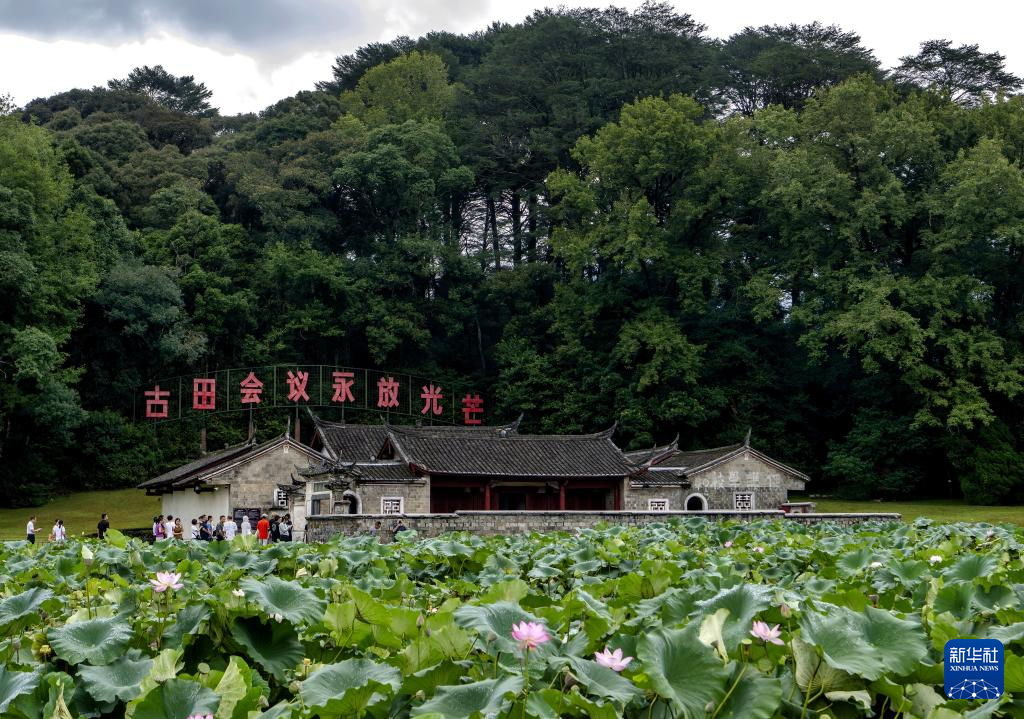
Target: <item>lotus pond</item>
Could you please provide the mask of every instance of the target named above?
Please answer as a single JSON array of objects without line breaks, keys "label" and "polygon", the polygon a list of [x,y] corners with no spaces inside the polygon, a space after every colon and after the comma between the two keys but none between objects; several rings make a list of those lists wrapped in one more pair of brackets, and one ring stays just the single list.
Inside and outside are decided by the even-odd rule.
[{"label": "lotus pond", "polygon": [[[1024,717],[1024,667],[1024,565],[1020,530],[983,525],[889,524],[799,526],[792,523],[715,524],[693,519],[639,528],[611,527],[568,535],[496,537],[454,536],[418,541],[410,531],[398,543],[382,545],[371,537],[340,539],[321,545],[285,544],[257,548],[241,537],[230,543],[181,542],[150,545],[112,533],[110,539],[34,547],[19,541],[2,545],[0,715],[25,719],[83,717],[274,719],[309,717],[597,717],[763,719],[774,717]],[[947,701],[942,692],[942,651],[947,638],[996,637],[1006,646],[1006,694],[989,702]]]}]

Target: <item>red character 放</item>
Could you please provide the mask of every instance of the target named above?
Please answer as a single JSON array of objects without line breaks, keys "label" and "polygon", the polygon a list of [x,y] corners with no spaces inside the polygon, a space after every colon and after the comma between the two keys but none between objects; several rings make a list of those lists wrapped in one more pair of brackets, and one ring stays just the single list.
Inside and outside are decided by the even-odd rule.
[{"label": "red character \u653e", "polygon": [[381,377],[378,381],[377,385],[378,389],[378,396],[377,407],[384,408],[391,408],[399,406],[398,394],[399,388],[399,384],[393,377]]}]

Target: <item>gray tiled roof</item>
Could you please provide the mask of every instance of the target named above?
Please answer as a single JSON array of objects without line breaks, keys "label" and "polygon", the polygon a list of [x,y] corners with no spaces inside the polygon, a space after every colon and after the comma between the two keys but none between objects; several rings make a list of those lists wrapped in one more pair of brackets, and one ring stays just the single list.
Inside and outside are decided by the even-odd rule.
[{"label": "gray tiled roof", "polygon": [[655,462],[656,466],[663,467],[678,467],[686,469],[692,469],[706,465],[736,451],[745,445],[741,443],[722,447],[702,450],[688,451],[677,451],[664,458]]},{"label": "gray tiled roof", "polygon": [[329,422],[316,418],[315,423],[321,439],[328,450],[335,458],[346,460],[367,460],[375,458],[378,452],[383,445],[386,435],[385,427],[381,425],[364,425]]},{"label": "gray tiled roof", "polygon": [[516,432],[497,433],[480,431],[440,433],[427,428],[388,427],[388,436],[397,456],[424,469],[427,473],[442,475],[526,477],[624,477],[632,473],[634,467],[610,440],[611,431],[590,435],[521,435]]},{"label": "gray tiled roof", "polygon": [[203,474],[219,465],[250,453],[257,447],[254,442],[247,442],[229,447],[222,450],[207,454],[193,461],[175,468],[163,474],[145,481],[136,486],[140,489],[148,489],[169,488],[173,485],[180,485],[185,481]]}]

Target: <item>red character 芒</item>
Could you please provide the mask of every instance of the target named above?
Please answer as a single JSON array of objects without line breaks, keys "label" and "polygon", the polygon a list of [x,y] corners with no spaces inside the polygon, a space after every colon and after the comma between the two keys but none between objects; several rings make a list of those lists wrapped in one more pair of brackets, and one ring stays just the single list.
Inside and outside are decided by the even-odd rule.
[{"label": "red character \u8292", "polygon": [[354,396],[351,390],[354,384],[354,373],[336,371],[332,373],[334,394],[331,401],[340,403],[351,402],[355,402]]},{"label": "red character \u8292", "polygon": [[195,378],[193,381],[193,410],[214,410],[216,401],[216,380],[213,378]]},{"label": "red character \u8292", "polygon": [[472,395],[468,394],[462,400],[464,419],[464,425],[479,425],[483,422],[478,415],[483,414],[483,400],[479,394]]},{"label": "red character \u8292", "polygon": [[240,382],[241,396],[240,402],[243,404],[249,403],[260,404],[263,385],[263,382],[258,379],[253,372],[250,372],[246,378]]},{"label": "red character \u8292", "polygon": [[160,386],[156,385],[152,390],[148,390],[143,393],[146,398],[145,413],[145,418],[167,418],[168,414],[170,390],[161,390]]},{"label": "red character \u8292", "polygon": [[444,411],[439,401],[443,399],[442,388],[431,383],[429,386],[423,386],[420,396],[424,401],[424,405],[421,410],[421,414],[426,414],[431,411],[434,415],[439,415]]},{"label": "red character \u8292", "polygon": [[309,396],[306,392],[306,388],[309,376],[308,372],[297,371],[294,373],[289,370],[287,374],[287,382],[289,389],[287,399],[290,401],[309,400]]}]

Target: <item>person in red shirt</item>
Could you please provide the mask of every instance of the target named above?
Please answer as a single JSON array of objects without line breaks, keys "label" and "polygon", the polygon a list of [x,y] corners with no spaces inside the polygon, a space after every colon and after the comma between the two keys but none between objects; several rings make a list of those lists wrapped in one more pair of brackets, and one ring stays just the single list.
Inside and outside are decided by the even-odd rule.
[{"label": "person in red shirt", "polygon": [[266,514],[263,514],[257,525],[257,535],[261,544],[265,545],[269,543],[270,529],[270,523]]}]

